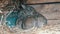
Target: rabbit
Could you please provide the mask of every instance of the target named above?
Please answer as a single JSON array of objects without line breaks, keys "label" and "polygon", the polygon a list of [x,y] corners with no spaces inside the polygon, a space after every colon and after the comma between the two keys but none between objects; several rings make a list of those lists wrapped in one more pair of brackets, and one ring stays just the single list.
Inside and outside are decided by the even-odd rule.
[{"label": "rabbit", "polygon": [[[20,24],[20,27],[22,27],[22,29],[28,29],[32,27],[36,27],[39,28],[47,24],[47,19],[42,15],[36,11],[35,9],[32,7],[31,6],[23,5],[22,6],[24,9],[20,10],[19,15],[20,18],[18,19],[18,22],[17,22],[19,24],[20,22],[19,21],[22,20],[22,24]],[[30,23],[29,21],[28,24],[26,23],[28,19],[28,20],[31,19],[34,22]],[[28,24],[29,24],[29,25]],[[31,25],[32,24],[32,25]]]},{"label": "rabbit", "polygon": [[[11,28],[17,26],[20,28],[26,30],[24,29],[29,29],[33,27],[37,27],[38,28],[42,27],[47,24],[47,20],[44,16],[39,13],[32,7],[24,4],[26,0],[17,0],[19,1],[14,1],[15,5],[14,9],[12,10],[10,14],[6,17],[6,25],[8,25],[10,29]],[[30,21],[30,22],[29,23],[29,21]],[[31,21],[32,21],[32,22],[31,23]]]}]

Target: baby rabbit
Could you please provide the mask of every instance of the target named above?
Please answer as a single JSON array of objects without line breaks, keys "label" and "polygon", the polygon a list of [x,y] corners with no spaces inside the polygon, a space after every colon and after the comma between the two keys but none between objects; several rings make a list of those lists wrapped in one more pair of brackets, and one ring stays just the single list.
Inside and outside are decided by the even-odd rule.
[{"label": "baby rabbit", "polygon": [[17,26],[18,24],[18,27],[24,29],[28,29],[33,27],[37,27],[38,28],[42,27],[47,24],[47,19],[42,15],[37,12],[36,11],[33,7],[23,4],[23,2],[26,0],[21,1],[23,0],[18,0],[19,2],[18,1],[16,5],[16,3],[15,1],[16,6],[15,4],[15,8],[14,6],[15,10],[14,8],[13,10],[6,18],[6,25],[7,25],[11,28]]},{"label": "baby rabbit", "polygon": [[36,11],[33,7],[25,5],[21,5],[23,9],[21,11],[20,9],[19,15],[19,19],[17,20],[17,24],[20,24],[20,27],[22,27],[22,29],[28,29],[34,27],[40,28],[41,27],[47,24],[47,19],[42,15],[37,12]]}]

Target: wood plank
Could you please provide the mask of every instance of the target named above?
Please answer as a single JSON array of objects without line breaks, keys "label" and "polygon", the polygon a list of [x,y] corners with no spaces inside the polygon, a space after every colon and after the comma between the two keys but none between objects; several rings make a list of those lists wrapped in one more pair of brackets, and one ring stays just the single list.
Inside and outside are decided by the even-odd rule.
[{"label": "wood plank", "polygon": [[59,2],[60,0],[28,0],[27,3],[38,3],[49,2]]},{"label": "wood plank", "polygon": [[47,23],[49,25],[53,25],[60,24],[60,20],[48,20]]},{"label": "wood plank", "polygon": [[49,14],[44,14],[44,16],[48,19],[53,19],[58,20],[59,19],[60,21],[60,14],[58,13],[53,13]]},{"label": "wood plank", "polygon": [[52,4],[48,5],[32,5],[32,8],[33,6],[36,10],[38,12],[43,15],[48,19],[60,19],[60,4]]}]

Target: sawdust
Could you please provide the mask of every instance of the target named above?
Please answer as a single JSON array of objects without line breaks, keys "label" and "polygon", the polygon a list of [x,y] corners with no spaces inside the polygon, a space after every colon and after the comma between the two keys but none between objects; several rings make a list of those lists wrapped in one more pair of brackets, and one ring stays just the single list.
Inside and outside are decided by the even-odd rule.
[{"label": "sawdust", "polygon": [[60,25],[59,27],[60,24],[57,25],[57,24],[53,25],[49,25],[39,28],[35,28],[35,27],[31,29],[27,30],[22,30],[18,28],[13,28],[12,32],[8,27],[4,26],[1,25],[0,28],[0,34],[60,34]]}]

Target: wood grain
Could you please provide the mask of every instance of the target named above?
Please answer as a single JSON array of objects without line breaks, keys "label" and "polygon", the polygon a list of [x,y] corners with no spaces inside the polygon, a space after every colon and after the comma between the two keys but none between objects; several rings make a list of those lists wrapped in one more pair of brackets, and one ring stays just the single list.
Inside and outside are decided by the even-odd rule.
[{"label": "wood grain", "polygon": [[60,0],[28,0],[27,3],[38,3],[49,2],[59,2]]},{"label": "wood grain", "polygon": [[60,4],[52,4],[48,5],[32,5],[32,7],[34,7],[36,11],[43,15],[48,19],[51,19],[60,20]]}]

